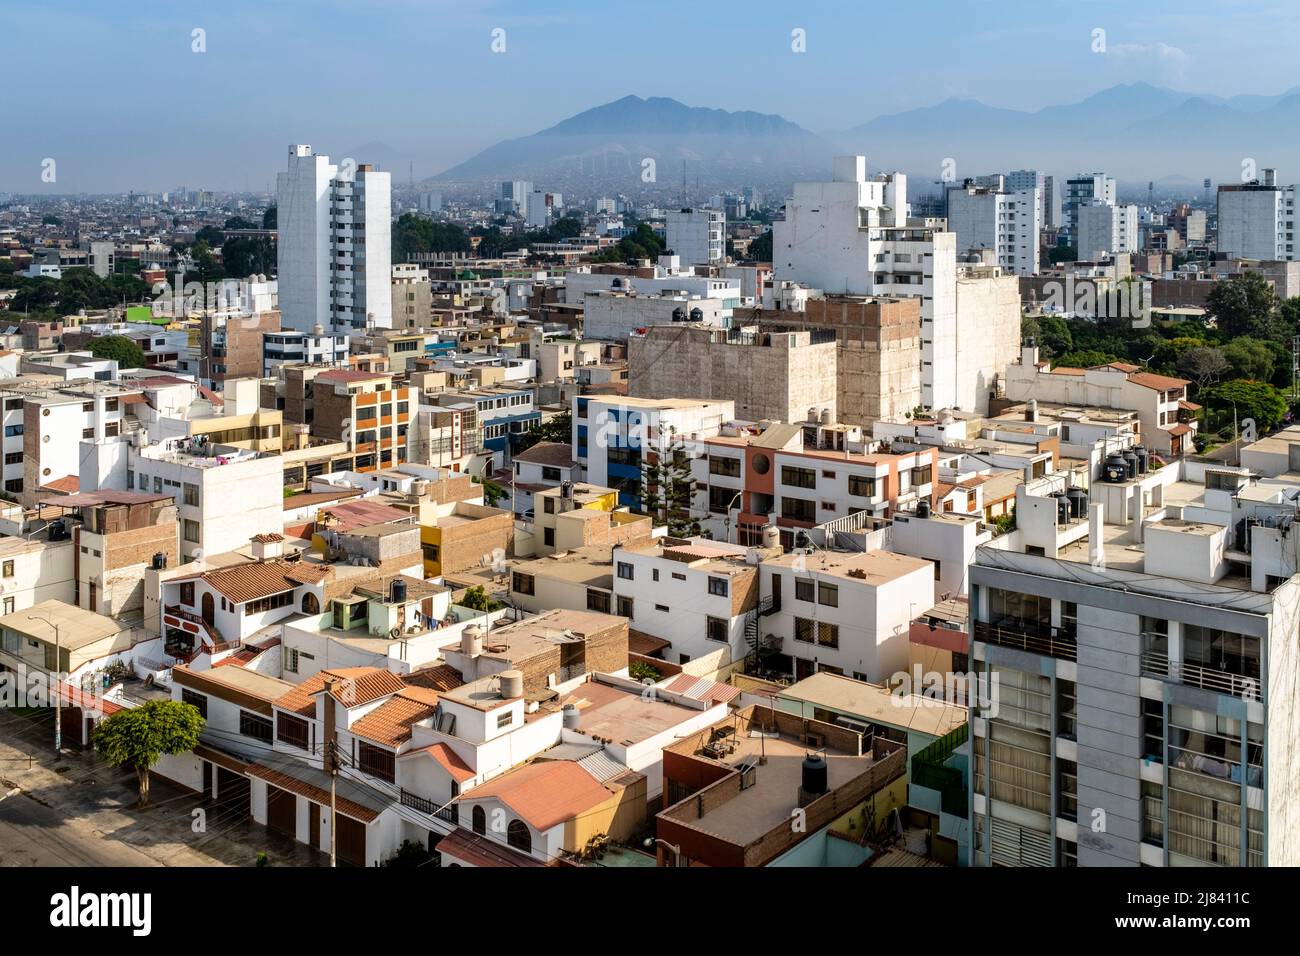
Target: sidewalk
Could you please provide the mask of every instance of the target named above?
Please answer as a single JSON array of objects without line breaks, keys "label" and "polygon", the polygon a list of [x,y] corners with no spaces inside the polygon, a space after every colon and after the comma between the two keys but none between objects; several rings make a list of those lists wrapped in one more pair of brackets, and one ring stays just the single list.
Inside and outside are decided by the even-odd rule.
[{"label": "sidewalk", "polygon": [[0,708],[0,797],[9,801],[29,799],[60,815],[59,838],[62,843],[85,846],[97,841],[107,841],[122,858],[120,865],[160,866],[253,866],[259,852],[267,852],[271,865],[320,866],[328,859],[312,848],[259,825],[243,812],[206,803],[201,796],[152,774],[150,807],[137,809],[137,782],[134,772],[111,767],[91,751],[67,748],[57,760],[53,752],[53,712],[22,715]]}]

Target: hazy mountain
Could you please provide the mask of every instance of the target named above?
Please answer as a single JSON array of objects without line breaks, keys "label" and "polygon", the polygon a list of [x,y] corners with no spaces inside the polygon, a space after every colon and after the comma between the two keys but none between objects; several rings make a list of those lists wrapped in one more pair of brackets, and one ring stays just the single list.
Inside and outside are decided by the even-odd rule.
[{"label": "hazy mountain", "polygon": [[790,181],[798,177],[823,174],[835,148],[820,137],[776,115],[691,107],[669,98],[630,96],[584,111],[549,128],[527,136],[500,142],[434,178],[445,181],[474,181],[516,178],[528,179],[551,188],[561,188],[565,181],[603,179],[632,191],[642,186],[643,159],[655,159],[657,180],[662,184],[680,181],[684,167],[690,182],[730,181],[734,186],[749,182]]},{"label": "hazy mountain", "polygon": [[1275,95],[1216,96],[1182,92],[1137,82],[1104,89],[1077,102],[1030,111],[1001,108],[970,99],[950,99],[934,105],[882,116],[841,131],[815,134],[778,115],[691,107],[669,98],[630,96],[589,109],[540,132],[496,144],[434,178],[448,182],[478,182],[521,177],[552,189],[594,187],[641,193],[649,187],[640,179],[643,159],[655,159],[659,191],[674,191],[684,172],[691,185],[734,187],[746,184],[781,184],[828,175],[833,154],[852,152],[866,154],[873,169],[910,171],[916,195],[932,188],[949,158],[955,162],[957,178],[1019,168],[1038,168],[1061,176],[1097,170],[1131,183],[1184,180],[1198,184],[1206,175],[1217,181],[1236,181],[1247,157],[1259,167],[1276,166],[1284,183],[1300,179],[1300,168],[1287,169],[1287,159],[1300,151],[1300,87]]},{"label": "hazy mountain", "polygon": [[[825,134],[843,149],[865,153],[872,162],[885,167],[939,172],[944,159],[955,159],[958,177],[1029,167],[1064,175],[1101,169],[1122,179],[1145,180],[1172,176],[1236,180],[1244,158],[1254,158],[1258,167],[1277,166],[1282,180],[1289,181],[1285,163],[1300,143],[1300,89],[1273,96],[1242,95],[1229,98],[1180,92],[1142,83],[1114,86],[1072,104],[1047,107],[1034,112],[999,109],[973,100],[958,100],[881,117],[837,133]],[[1289,175],[1300,179],[1300,169],[1292,169]]]}]

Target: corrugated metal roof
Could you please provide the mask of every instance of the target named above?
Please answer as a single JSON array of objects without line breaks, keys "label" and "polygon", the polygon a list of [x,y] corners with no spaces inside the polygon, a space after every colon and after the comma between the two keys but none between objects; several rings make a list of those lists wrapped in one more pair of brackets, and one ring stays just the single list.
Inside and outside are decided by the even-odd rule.
[{"label": "corrugated metal roof", "polygon": [[603,783],[629,772],[630,768],[612,758],[602,749],[578,760],[577,764],[588,773],[599,783]]}]

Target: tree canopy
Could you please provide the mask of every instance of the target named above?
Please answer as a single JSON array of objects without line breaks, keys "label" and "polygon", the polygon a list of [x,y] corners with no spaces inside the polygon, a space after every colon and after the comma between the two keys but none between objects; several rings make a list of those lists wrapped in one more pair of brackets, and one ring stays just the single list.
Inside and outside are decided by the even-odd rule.
[{"label": "tree canopy", "polygon": [[140,706],[123,710],[103,720],[94,730],[92,741],[95,750],[111,764],[130,768],[136,772],[139,789],[139,805],[144,808],[149,802],[149,769],[163,756],[187,752],[197,746],[205,721],[198,709],[187,703],[171,700],[152,700]]},{"label": "tree canopy", "polygon": [[109,335],[99,337],[91,341],[88,347],[89,351],[98,358],[117,360],[120,370],[124,370],[143,367],[145,359],[143,351],[132,339],[123,336]]}]

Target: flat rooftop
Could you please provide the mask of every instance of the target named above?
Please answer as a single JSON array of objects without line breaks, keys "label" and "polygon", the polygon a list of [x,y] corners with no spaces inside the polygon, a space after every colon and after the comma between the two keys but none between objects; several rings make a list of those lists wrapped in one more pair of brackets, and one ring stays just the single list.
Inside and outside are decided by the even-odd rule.
[{"label": "flat rooftop", "polygon": [[875,586],[885,584],[905,575],[923,569],[929,570],[932,565],[928,560],[879,550],[865,553],[819,552],[809,555],[790,553],[766,560],[765,564],[792,569],[797,561],[803,562],[806,572],[820,574]]}]

